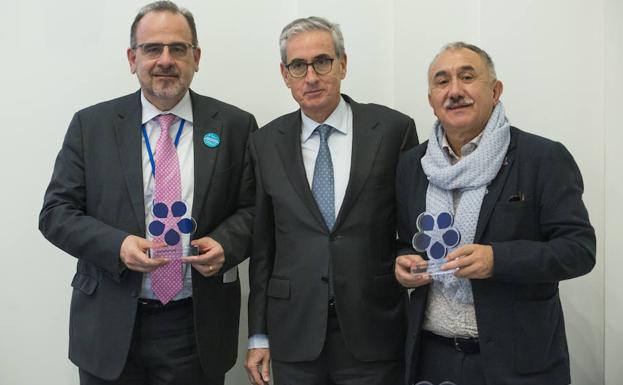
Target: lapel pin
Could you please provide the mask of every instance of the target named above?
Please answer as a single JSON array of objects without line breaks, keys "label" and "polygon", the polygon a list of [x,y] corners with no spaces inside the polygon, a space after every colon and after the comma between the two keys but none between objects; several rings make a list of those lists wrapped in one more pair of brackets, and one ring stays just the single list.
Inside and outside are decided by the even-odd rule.
[{"label": "lapel pin", "polygon": [[221,141],[220,137],[217,133],[211,132],[204,134],[203,140],[204,144],[208,147],[211,148],[215,148],[219,146]]}]

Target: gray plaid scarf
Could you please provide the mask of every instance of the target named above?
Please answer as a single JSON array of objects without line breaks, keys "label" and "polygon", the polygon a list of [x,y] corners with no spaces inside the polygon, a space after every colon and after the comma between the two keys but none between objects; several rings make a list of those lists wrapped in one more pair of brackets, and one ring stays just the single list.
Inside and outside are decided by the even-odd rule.
[{"label": "gray plaid scarf", "polygon": [[[478,147],[470,154],[462,158],[457,164],[452,165],[448,156],[441,147],[444,133],[441,123],[437,121],[434,126],[430,136],[426,154],[421,161],[422,168],[429,180],[426,199],[426,211],[437,216],[441,212],[454,213],[454,225],[461,233],[461,243],[456,247],[473,243],[480,210],[487,186],[495,177],[500,169],[506,154],[510,141],[510,125],[506,116],[502,103],[498,102],[484,130]],[[433,285],[439,285],[446,297],[462,303],[473,304],[471,285],[470,280],[449,275],[443,275],[433,281]],[[453,197],[453,190],[461,191],[461,196],[456,212],[454,212]]]}]

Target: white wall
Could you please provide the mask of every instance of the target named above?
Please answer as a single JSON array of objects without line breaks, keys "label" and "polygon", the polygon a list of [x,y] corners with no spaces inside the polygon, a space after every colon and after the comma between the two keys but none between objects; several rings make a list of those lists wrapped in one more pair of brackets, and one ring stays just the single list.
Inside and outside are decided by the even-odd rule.
[{"label": "white wall", "polygon": [[[426,98],[426,68],[439,47],[450,40],[466,40],[482,46],[492,55],[505,88],[503,99],[512,123],[525,130],[564,142],[574,155],[585,177],[585,200],[598,235],[598,265],[590,275],[561,285],[568,330],[574,385],[620,384],[623,374],[618,352],[623,342],[622,286],[618,284],[622,264],[617,254],[617,230],[623,228],[623,183],[620,175],[621,160],[616,151],[623,141],[618,112],[623,96],[623,6],[619,0],[551,0],[547,2],[499,0],[429,1],[341,1],[241,0],[215,1],[186,0],[178,2],[195,13],[203,58],[192,88],[254,112],[260,125],[296,107],[279,75],[277,39],[282,26],[297,16],[322,15],[340,23],[345,36],[349,67],[343,89],[357,100],[386,104],[415,117],[421,139],[427,137],[434,119]],[[88,2],[76,0],[53,2],[30,0],[4,0],[0,39],[4,49],[0,63],[2,132],[0,209],[6,219],[0,230],[0,240],[5,250],[0,305],[0,384],[15,385],[48,384],[77,384],[77,371],[66,357],[70,287],[75,261],[46,242],[37,231],[37,218],[52,165],[73,112],[88,105],[134,91],[138,82],[130,75],[125,57],[130,22],[143,1]],[[230,385],[247,383],[242,366],[246,336],[246,306],[242,313],[240,361],[227,378]]]},{"label": "white wall", "polygon": [[623,163],[617,149],[623,144],[623,132],[621,122],[621,103],[623,99],[623,23],[623,3],[619,0],[605,0],[605,61],[604,65],[605,103],[604,108],[605,124],[604,128],[605,166],[605,222],[604,228],[605,247],[601,250],[605,257],[605,378],[607,384],[618,384],[623,378],[623,368],[620,349],[623,344],[623,287],[621,282],[623,267],[620,250],[622,237],[618,233],[623,227],[623,180],[621,170]]}]

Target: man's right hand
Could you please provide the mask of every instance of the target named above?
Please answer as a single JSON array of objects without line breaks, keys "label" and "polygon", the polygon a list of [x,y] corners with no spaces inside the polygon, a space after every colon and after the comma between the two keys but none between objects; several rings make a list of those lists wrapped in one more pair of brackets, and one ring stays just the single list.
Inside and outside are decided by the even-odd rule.
[{"label": "man's right hand", "polygon": [[140,237],[132,235],[128,235],[123,241],[120,250],[120,259],[128,269],[143,273],[151,272],[157,268],[168,263],[168,260],[164,258],[149,258],[145,251],[150,248],[155,248],[163,246],[162,244],[156,243]]},{"label": "man's right hand", "polygon": [[267,385],[270,379],[270,352],[269,348],[254,348],[252,349],[248,349],[245,367],[251,384],[256,385]]},{"label": "man's right hand", "polygon": [[414,255],[404,255],[396,257],[395,270],[395,275],[398,282],[405,287],[409,288],[413,288],[429,284],[432,280],[429,274],[415,274],[411,273],[411,268],[422,262],[426,262],[421,256],[413,254]]}]

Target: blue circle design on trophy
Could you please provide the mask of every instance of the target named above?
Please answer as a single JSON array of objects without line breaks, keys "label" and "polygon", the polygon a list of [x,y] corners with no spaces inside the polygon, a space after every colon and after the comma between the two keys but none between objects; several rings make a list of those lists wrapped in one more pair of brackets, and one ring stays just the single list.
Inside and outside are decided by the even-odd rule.
[{"label": "blue circle design on trophy", "polygon": [[153,206],[152,210],[154,217],[159,218],[166,218],[168,215],[168,207],[166,204],[162,203],[155,203]]},{"label": "blue circle design on trophy", "polygon": [[215,148],[219,146],[221,141],[219,135],[213,132],[209,132],[211,133],[206,133],[203,138],[204,143],[207,147],[211,148]]},{"label": "blue circle design on trophy", "polygon": [[179,243],[180,239],[180,234],[176,231],[172,229],[171,229],[166,232],[164,239],[167,245],[172,246],[176,245]]},{"label": "blue circle design on trophy", "polygon": [[177,224],[177,226],[180,232],[187,234],[191,233],[194,229],[196,225],[194,221],[190,218],[182,218]]},{"label": "blue circle design on trophy", "polygon": [[164,223],[160,222],[161,221],[153,220],[149,225],[149,233],[153,236],[160,236],[164,231],[165,227]]},{"label": "blue circle design on trophy", "polygon": [[[163,233],[165,243],[170,246],[174,246],[178,244],[181,238],[181,234],[192,234],[196,229],[196,221],[191,217],[187,216],[188,212],[188,207],[184,201],[177,201],[172,203],[170,207],[166,204],[161,202],[153,203],[152,212],[154,219],[149,223],[148,228],[149,234],[155,237],[161,236]],[[177,219],[174,227],[170,227],[164,222],[168,218],[170,213],[172,218]]]},{"label": "blue circle design on trophy", "polygon": [[449,250],[457,246],[460,242],[460,231],[454,227],[454,219],[451,213],[446,212],[442,212],[435,216],[429,212],[424,212],[418,216],[416,223],[418,231],[414,236],[412,240],[412,244],[415,250],[419,252],[425,252],[430,260],[439,260],[445,257]]},{"label": "blue circle design on trophy", "polygon": [[181,217],[187,212],[187,208],[185,203],[181,201],[176,201],[178,202],[174,202],[171,206],[171,210],[174,217]]}]

